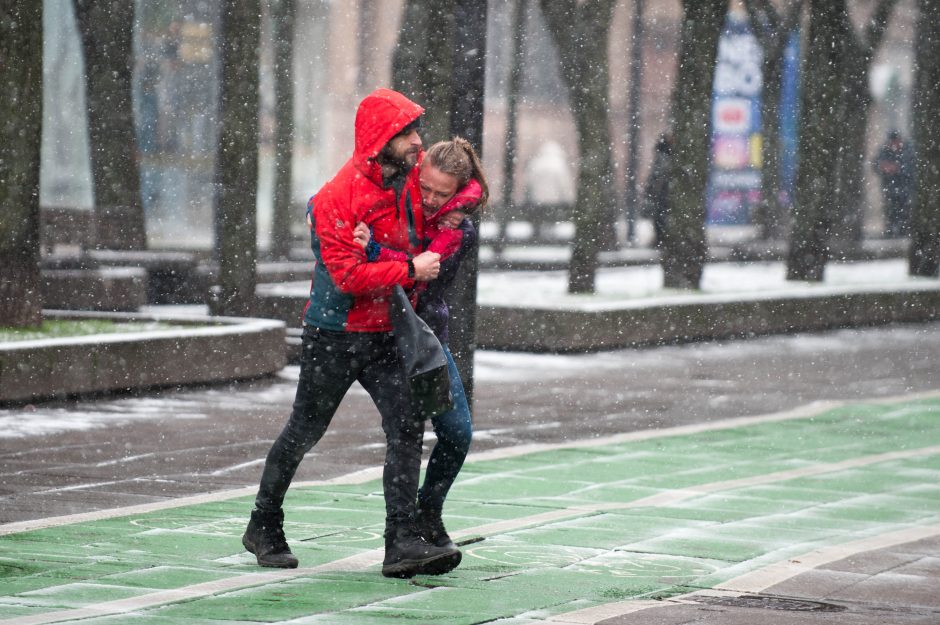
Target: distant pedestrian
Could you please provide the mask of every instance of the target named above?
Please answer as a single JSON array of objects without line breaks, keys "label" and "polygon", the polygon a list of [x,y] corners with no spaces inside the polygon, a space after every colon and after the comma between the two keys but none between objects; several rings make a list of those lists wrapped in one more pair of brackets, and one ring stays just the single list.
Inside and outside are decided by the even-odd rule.
[{"label": "distant pedestrian", "polygon": [[914,176],[913,167],[914,167],[912,150],[898,130],[892,130],[888,133],[886,141],[879,150],[872,163],[873,170],[880,176],[883,196],[883,209],[885,221],[885,236],[892,238],[908,236],[910,231],[911,200]]},{"label": "distant pedestrian", "polygon": [[654,158],[646,182],[642,202],[641,216],[651,219],[653,223],[655,236],[654,246],[658,247],[662,245],[667,225],[669,209],[670,181],[672,174],[672,169],[674,138],[671,132],[665,132],[660,135],[654,149]]}]

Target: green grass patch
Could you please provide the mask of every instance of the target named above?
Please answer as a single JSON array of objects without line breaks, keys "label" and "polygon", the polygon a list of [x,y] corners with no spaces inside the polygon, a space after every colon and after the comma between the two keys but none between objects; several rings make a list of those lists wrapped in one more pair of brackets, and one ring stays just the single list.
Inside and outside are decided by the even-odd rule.
[{"label": "green grass patch", "polygon": [[102,319],[89,319],[87,320],[46,320],[37,328],[12,328],[0,326],[0,342],[7,342],[85,336],[89,335],[164,330],[185,327],[168,323],[153,321],[114,321]]}]

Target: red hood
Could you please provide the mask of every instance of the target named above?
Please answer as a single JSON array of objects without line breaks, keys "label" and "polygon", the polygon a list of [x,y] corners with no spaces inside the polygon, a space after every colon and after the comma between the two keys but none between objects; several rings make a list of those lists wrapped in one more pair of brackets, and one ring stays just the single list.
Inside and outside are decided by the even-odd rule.
[{"label": "red hood", "polygon": [[373,180],[381,181],[381,168],[375,160],[380,151],[394,136],[423,113],[424,109],[398,92],[389,89],[379,88],[363,99],[358,108],[355,121],[355,147],[353,159],[357,169]]}]

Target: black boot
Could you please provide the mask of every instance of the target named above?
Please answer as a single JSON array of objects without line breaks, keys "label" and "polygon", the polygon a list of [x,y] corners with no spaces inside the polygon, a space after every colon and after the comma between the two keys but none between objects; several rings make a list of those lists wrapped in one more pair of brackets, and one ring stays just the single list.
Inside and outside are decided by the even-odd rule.
[{"label": "black boot", "polygon": [[437,575],[452,571],[461,561],[461,552],[454,547],[440,547],[429,543],[416,532],[409,523],[386,530],[386,550],[382,570],[383,577],[410,578],[418,574]]},{"label": "black boot", "polygon": [[259,565],[264,567],[287,568],[297,568],[298,560],[292,553],[286,541],[283,529],[283,511],[272,513],[264,512],[256,509],[251,512],[251,518],[242,539],[242,544],[247,550],[255,555]]},{"label": "black boot", "polygon": [[438,509],[425,508],[419,506],[416,513],[416,529],[421,536],[429,543],[440,547],[452,548],[456,549],[456,546],[448,534],[442,521],[442,511]]}]

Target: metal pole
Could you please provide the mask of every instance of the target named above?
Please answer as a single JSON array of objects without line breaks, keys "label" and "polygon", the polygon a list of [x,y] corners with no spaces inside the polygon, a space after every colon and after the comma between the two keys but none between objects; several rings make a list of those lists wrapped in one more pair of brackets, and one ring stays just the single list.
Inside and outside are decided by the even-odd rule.
[{"label": "metal pole", "polygon": [[644,34],[643,22],[644,0],[634,0],[634,7],[632,25],[630,84],[628,99],[628,105],[626,142],[627,154],[625,170],[625,205],[627,228],[627,244],[634,245],[636,238],[637,202],[638,193],[637,162],[639,127],[639,98],[643,73],[642,68],[643,64],[642,41]]}]

